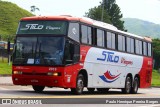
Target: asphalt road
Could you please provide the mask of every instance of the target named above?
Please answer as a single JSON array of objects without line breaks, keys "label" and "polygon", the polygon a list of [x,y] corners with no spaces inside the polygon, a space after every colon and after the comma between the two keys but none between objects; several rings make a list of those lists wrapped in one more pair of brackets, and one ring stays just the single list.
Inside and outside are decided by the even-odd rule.
[{"label": "asphalt road", "polygon": [[[64,90],[66,89],[56,88],[45,88],[44,92],[42,93],[35,93],[32,88],[33,87],[27,86],[7,86],[4,85],[0,86],[0,98],[7,99],[12,99],[14,105],[0,105],[0,107],[4,107],[3,106],[8,107],[12,106],[13,107],[18,107],[18,106],[22,107],[26,107],[29,105],[25,105],[24,106],[25,102],[19,102],[24,105],[19,105],[18,101],[17,103],[16,101],[20,100],[27,101],[34,100],[39,100],[40,102],[36,104],[41,104],[41,103],[45,104],[46,102],[49,104],[54,104],[55,106],[68,107],[75,107],[75,103],[76,105],[76,107],[82,106],[81,104],[86,104],[82,107],[86,106],[89,107],[98,107],[102,106],[102,107],[106,106],[115,107],[113,106],[124,107],[125,104],[125,107],[160,107],[160,104],[157,104],[157,102],[160,103],[160,88],[155,88],[139,89],[138,94],[122,94],[120,89],[110,89],[108,93],[98,93],[96,90],[94,93],[90,93],[85,89],[84,93],[81,95],[73,95],[70,91],[70,89]],[[155,102],[151,102],[147,104],[146,103],[142,104],[132,104],[134,103],[130,104],[125,102],[122,102],[122,104],[116,104],[118,102],[113,102],[121,100],[123,101],[127,100],[129,102],[131,98],[132,101],[135,100],[140,99],[141,102],[141,97],[143,101],[144,100],[148,99],[153,98],[150,100],[156,100]],[[46,107],[46,105],[36,105],[39,107]],[[106,104],[107,101],[112,101],[111,103]],[[50,105],[47,105],[47,107],[49,106],[50,107]],[[113,103],[115,103],[114,104],[110,104]],[[35,107],[35,105],[32,106]],[[156,98],[158,99],[153,99]]]}]

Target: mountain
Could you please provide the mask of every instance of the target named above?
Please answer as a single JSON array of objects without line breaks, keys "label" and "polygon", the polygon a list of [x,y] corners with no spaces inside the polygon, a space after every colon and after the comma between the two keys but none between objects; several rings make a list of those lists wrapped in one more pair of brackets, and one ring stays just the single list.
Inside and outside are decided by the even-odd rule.
[{"label": "mountain", "polygon": [[18,26],[19,20],[23,17],[32,16],[34,15],[29,12],[17,6],[17,5],[10,2],[2,1],[0,0],[0,36],[1,34],[2,38],[6,38],[8,35],[12,36],[16,34],[16,30]]},{"label": "mountain", "polygon": [[123,18],[124,22],[125,21],[124,25],[125,27],[128,31],[128,32],[142,36],[148,36],[152,38],[160,38],[160,25],[158,24],[157,24],[150,22],[138,19],[132,18]]}]

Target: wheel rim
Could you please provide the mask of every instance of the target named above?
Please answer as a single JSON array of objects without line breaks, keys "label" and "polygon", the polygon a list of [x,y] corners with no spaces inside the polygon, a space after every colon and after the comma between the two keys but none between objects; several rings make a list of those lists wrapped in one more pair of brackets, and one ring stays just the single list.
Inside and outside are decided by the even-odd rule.
[{"label": "wheel rim", "polygon": [[82,92],[84,86],[83,81],[84,80],[80,79],[77,81],[77,90],[78,92]]},{"label": "wheel rim", "polygon": [[127,78],[126,89],[127,93],[129,93],[131,89],[131,79],[129,78]]}]

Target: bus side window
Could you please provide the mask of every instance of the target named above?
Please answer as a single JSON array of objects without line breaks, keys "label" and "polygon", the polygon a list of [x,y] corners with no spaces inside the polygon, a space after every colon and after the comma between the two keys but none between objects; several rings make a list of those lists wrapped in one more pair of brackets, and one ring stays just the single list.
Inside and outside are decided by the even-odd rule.
[{"label": "bus side window", "polygon": [[99,29],[97,29],[97,46],[104,47],[105,46],[104,39],[104,31]]},{"label": "bus side window", "polygon": [[74,40],[78,42],[79,42],[79,24],[77,23],[70,23],[69,25],[69,29],[68,36]]},{"label": "bus side window", "polygon": [[147,56],[147,43],[145,42],[143,42],[143,55]]},{"label": "bus side window", "polygon": [[152,52],[151,43],[148,43],[148,56],[152,56]]},{"label": "bus side window", "polygon": [[65,57],[64,61],[65,59],[65,64],[70,64],[78,62],[80,58],[80,46],[76,44],[69,40],[66,40],[65,51]]},{"label": "bus side window", "polygon": [[118,50],[123,51],[127,50],[125,48],[125,37],[121,35],[118,35]]},{"label": "bus side window", "polygon": [[92,41],[91,37],[92,33],[91,31],[91,27],[90,27],[83,25],[82,24],[81,29],[82,34],[81,41],[82,43],[89,44],[91,45]]}]

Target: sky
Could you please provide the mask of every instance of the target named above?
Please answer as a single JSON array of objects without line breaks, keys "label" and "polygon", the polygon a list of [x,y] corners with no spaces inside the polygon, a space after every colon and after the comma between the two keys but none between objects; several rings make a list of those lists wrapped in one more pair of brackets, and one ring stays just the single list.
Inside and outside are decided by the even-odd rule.
[{"label": "sky", "polygon": [[[101,0],[2,0],[4,1],[8,1],[12,2],[25,9],[29,11],[32,9],[30,7],[34,5],[40,9],[40,11],[36,11],[36,15],[43,15],[41,16],[47,15],[51,16],[52,15],[70,15],[79,17],[83,17],[86,11],[87,13],[89,9],[95,6],[98,6],[100,1],[103,1]],[[116,2],[120,8],[124,18],[136,18],[144,20],[158,24],[160,24],[160,0],[116,0]]]}]

